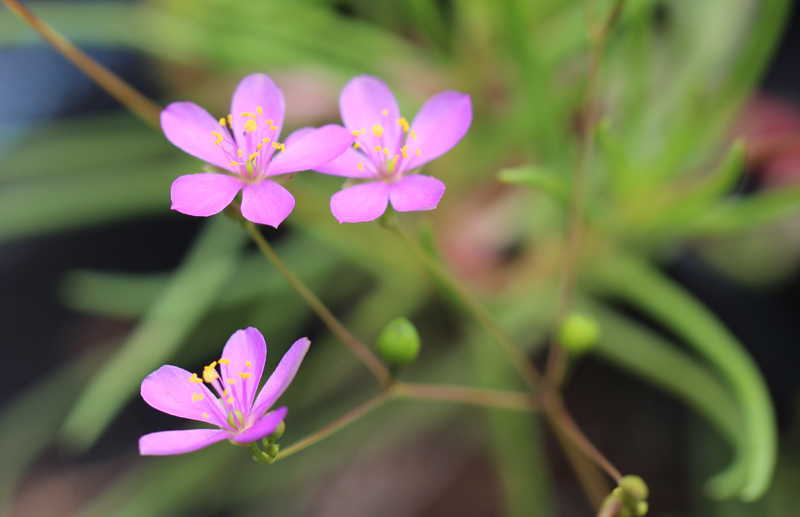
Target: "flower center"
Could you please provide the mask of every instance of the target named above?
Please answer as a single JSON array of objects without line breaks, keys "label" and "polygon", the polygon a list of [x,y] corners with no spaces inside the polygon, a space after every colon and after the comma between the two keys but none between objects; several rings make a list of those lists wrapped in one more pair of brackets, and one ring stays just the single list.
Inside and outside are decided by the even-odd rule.
[{"label": "flower center", "polygon": [[[357,138],[353,145],[354,149],[359,150],[371,161],[377,170],[380,178],[386,181],[393,181],[399,179],[403,174],[412,168],[415,158],[421,156],[421,152],[415,142],[417,138],[415,131],[411,129],[406,117],[402,117],[395,121],[401,128],[402,132],[398,142],[387,141],[385,127],[380,123],[373,124],[368,134],[367,127],[351,133]],[[387,108],[380,112],[385,118],[390,114]],[[359,162],[358,167],[360,171],[364,170],[363,162]],[[413,152],[409,153],[409,147],[414,148]]]},{"label": "flower center", "polygon": [[272,119],[267,118],[260,106],[256,106],[255,112],[244,112],[238,115],[245,119],[241,134],[237,134],[234,125],[234,115],[230,114],[226,117],[218,120],[224,134],[217,131],[211,131],[214,138],[213,144],[220,146],[231,160],[229,166],[234,168],[240,177],[246,181],[261,180],[268,167],[275,151],[285,151],[285,145],[277,142],[278,128]]},{"label": "flower center", "polygon": [[217,417],[216,421],[227,422],[231,429],[240,431],[250,426],[249,420],[251,393],[254,393],[255,386],[252,386],[252,361],[246,360],[243,370],[237,372],[232,368],[228,359],[222,358],[204,367],[201,379],[197,374],[193,374],[188,382],[198,384],[207,383],[216,393],[218,398],[209,401],[200,389],[192,393],[192,402],[202,404],[204,411],[202,415],[207,419],[213,414]]}]

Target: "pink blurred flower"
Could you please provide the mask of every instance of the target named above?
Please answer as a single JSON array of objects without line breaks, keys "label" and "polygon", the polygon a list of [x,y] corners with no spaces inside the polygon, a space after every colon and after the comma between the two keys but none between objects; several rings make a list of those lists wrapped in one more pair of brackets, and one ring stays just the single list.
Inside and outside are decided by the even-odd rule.
[{"label": "pink blurred flower", "polygon": [[267,412],[291,383],[310,346],[308,338],[298,339],[287,352],[256,398],[255,394],[263,372],[267,351],[263,335],[256,329],[251,327],[233,334],[224,348],[221,359],[204,368],[202,377],[174,366],[165,365],[146,377],[141,386],[141,395],[150,406],[168,414],[215,425],[219,429],[201,429],[158,432],[142,436],[139,441],[140,454],[153,456],[174,455],[192,452],[226,439],[238,445],[248,445],[272,434],[286,417],[286,406]]},{"label": "pink blurred flower", "polygon": [[353,136],[339,125],[327,125],[317,129],[308,128],[290,135],[283,144],[278,142],[284,118],[285,109],[283,93],[266,74],[252,74],[242,79],[232,98],[231,115],[218,121],[200,106],[190,102],[176,102],[167,106],[161,113],[162,128],[168,140],[184,151],[226,172],[222,173],[211,172],[181,176],[174,181],[171,189],[172,209],[191,216],[208,216],[221,212],[242,191],[241,213],[244,217],[253,222],[277,227],[291,213],[295,203],[293,196],[282,186],[268,178],[283,174],[312,169],[341,155],[353,143]]},{"label": "pink blurred flower", "polygon": [[345,86],[340,96],[340,111],[345,125],[356,137],[354,147],[347,150],[337,158],[321,166],[313,167],[318,172],[367,181],[337,192],[331,199],[331,211],[340,223],[370,221],[382,216],[390,200],[395,210],[403,212],[435,209],[446,187],[440,180],[429,176],[409,173],[448,151],[458,143],[470,127],[472,116],[471,99],[469,95],[455,91],[444,91],[430,98],[423,106],[411,124],[401,115],[395,98],[386,84],[378,78],[364,75],[353,78]]}]

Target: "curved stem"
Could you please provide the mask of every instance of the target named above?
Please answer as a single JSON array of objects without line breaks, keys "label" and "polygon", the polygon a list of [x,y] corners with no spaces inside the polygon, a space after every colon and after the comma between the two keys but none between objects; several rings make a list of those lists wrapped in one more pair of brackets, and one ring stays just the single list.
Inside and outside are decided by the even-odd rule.
[{"label": "curved stem", "polygon": [[9,10],[33,29],[50,45],[128,109],[152,126],[160,129],[160,117],[161,107],[143,95],[105,67],[87,55],[53,28],[39,18],[29,9],[16,0],[0,0]]},{"label": "curved stem", "polygon": [[519,349],[515,342],[473,295],[456,279],[452,273],[436,260],[423,250],[419,246],[397,223],[394,217],[390,217],[384,220],[385,227],[401,240],[418,260],[428,269],[430,273],[452,290],[475,319],[495,340],[500,345],[530,389],[534,391],[539,387],[541,375],[523,351]]},{"label": "curved stem", "polygon": [[392,388],[394,395],[399,398],[459,403],[469,405],[526,412],[535,411],[537,407],[530,393],[523,393],[499,390],[492,390],[459,386],[423,384],[397,382]]},{"label": "curved stem", "polygon": [[293,288],[326,325],[334,335],[354,353],[370,370],[384,388],[390,385],[392,380],[390,372],[370,350],[341,323],[319,299],[305,285],[280,258],[259,231],[255,224],[249,221],[243,221],[243,225],[259,248],[287,280]]}]

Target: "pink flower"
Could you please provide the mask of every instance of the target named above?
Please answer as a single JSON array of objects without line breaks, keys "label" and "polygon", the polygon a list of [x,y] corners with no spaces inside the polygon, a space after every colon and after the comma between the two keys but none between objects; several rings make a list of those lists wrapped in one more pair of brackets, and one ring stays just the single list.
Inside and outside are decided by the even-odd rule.
[{"label": "pink flower", "polygon": [[174,416],[213,424],[220,429],[201,429],[158,432],[142,436],[139,441],[140,454],[155,456],[182,454],[195,451],[225,439],[240,445],[248,445],[272,434],[286,417],[286,406],[267,412],[291,383],[310,345],[308,338],[302,338],[295,342],[285,355],[256,398],[255,394],[263,372],[267,351],[263,335],[256,329],[251,327],[233,334],[224,348],[221,359],[205,367],[201,377],[177,367],[166,365],[146,377],[141,386],[141,396],[151,407]]},{"label": "pink flower", "polygon": [[395,210],[403,212],[435,209],[446,187],[436,178],[410,172],[448,151],[458,143],[470,127],[472,116],[471,99],[469,95],[455,91],[444,91],[430,98],[423,106],[411,124],[401,115],[396,100],[387,85],[379,79],[366,75],[352,78],[343,89],[340,98],[340,112],[345,125],[357,138],[354,146],[335,159],[313,169],[322,173],[358,179],[367,181],[338,192],[331,199],[331,211],[340,223],[370,221],[382,216],[390,200]]},{"label": "pink flower", "polygon": [[289,136],[283,144],[278,141],[283,123],[285,110],[283,93],[266,74],[252,74],[242,79],[232,98],[231,115],[218,121],[202,108],[192,102],[178,102],[168,105],[161,113],[162,128],[168,140],[184,151],[228,173],[203,173],[181,176],[174,181],[171,189],[172,209],[191,216],[208,216],[221,212],[242,191],[241,213],[244,217],[253,222],[277,227],[291,212],[295,203],[293,196],[282,186],[268,178],[283,174],[312,169],[337,157],[353,143],[353,136],[339,125],[327,125],[317,129],[307,129]]}]

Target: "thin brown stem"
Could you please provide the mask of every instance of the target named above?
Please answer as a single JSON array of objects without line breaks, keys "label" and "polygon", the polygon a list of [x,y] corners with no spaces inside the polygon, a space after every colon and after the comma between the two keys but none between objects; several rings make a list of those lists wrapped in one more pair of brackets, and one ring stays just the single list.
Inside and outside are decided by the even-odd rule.
[{"label": "thin brown stem", "polygon": [[17,0],[0,0],[9,10],[32,28],[50,45],[122,104],[150,125],[160,129],[160,118],[161,107],[143,95],[105,67],[87,55]]},{"label": "thin brown stem", "polygon": [[396,236],[400,239],[418,260],[427,268],[429,272],[452,290],[458,297],[468,311],[502,348],[515,368],[531,390],[535,392],[540,383],[541,375],[523,351],[519,349],[515,342],[478,300],[456,279],[452,273],[436,260],[423,250],[419,246],[397,223],[392,217],[385,221],[385,226]]},{"label": "thin brown stem", "polygon": [[605,498],[612,489],[603,472],[588,458],[580,451],[577,447],[559,428],[554,426],[553,431],[585,494],[591,505],[595,510],[599,508]]},{"label": "thin brown stem", "polygon": [[[560,274],[561,280],[557,297],[556,311],[550,349],[546,366],[544,383],[548,388],[560,386],[564,379],[567,355],[557,338],[559,328],[573,306],[578,272],[578,265],[584,230],[584,214],[588,190],[590,168],[595,146],[595,128],[599,115],[599,104],[602,58],[608,36],[621,15],[625,0],[617,0],[608,16],[599,28],[592,30],[592,44],[590,52],[587,76],[587,87],[585,96],[581,139],[568,212],[568,225],[564,256]],[[588,2],[587,6],[594,5]]]},{"label": "thin brown stem", "polygon": [[300,440],[278,453],[275,460],[280,460],[315,444],[357,420],[374,409],[378,407],[391,398],[391,394],[387,391],[383,391],[363,403],[328,425]]},{"label": "thin brown stem", "polygon": [[460,386],[405,383],[397,382],[392,388],[393,393],[399,398],[403,398],[445,402],[450,402],[489,408],[506,409],[515,411],[530,412],[535,411],[537,407],[531,394],[509,391],[484,389]]},{"label": "thin brown stem", "polygon": [[384,388],[390,385],[392,380],[390,372],[372,352],[339,321],[321,301],[316,297],[282,260],[261,234],[255,224],[246,220],[243,224],[253,240],[263,253],[286,279],[293,288],[326,325],[334,335],[353,352],[353,354],[366,365]]}]

